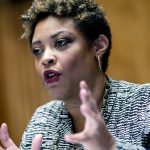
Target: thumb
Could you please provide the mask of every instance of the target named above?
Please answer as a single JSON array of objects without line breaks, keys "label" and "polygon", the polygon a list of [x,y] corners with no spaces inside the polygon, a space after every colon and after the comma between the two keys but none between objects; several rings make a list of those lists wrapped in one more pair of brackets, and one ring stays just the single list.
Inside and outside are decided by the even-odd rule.
[{"label": "thumb", "polygon": [[3,147],[7,149],[11,147],[14,147],[14,150],[17,149],[18,150],[18,148],[17,147],[9,136],[7,124],[3,123],[1,126],[0,131],[0,139],[1,143],[3,146]]},{"label": "thumb", "polygon": [[84,133],[82,132],[74,134],[66,134],[64,137],[64,139],[68,142],[72,143],[76,143],[80,144],[85,141],[83,140],[86,140],[86,137]]},{"label": "thumb", "polygon": [[41,149],[42,141],[42,136],[43,135],[39,134],[37,135],[33,138],[31,150],[40,150]]}]

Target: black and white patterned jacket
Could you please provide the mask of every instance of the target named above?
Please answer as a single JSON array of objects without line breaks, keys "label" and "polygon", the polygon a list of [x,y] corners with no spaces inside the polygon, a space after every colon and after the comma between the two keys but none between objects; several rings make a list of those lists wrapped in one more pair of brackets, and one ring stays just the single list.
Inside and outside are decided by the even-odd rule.
[{"label": "black and white patterned jacket", "polygon": [[[123,81],[116,81],[108,78],[105,91],[103,107],[100,111],[102,115],[109,130],[116,139],[116,150],[144,150],[150,148],[150,84],[136,84],[130,83]],[[42,106],[37,109],[28,125],[26,130],[24,133],[20,147],[21,150],[30,150],[33,137],[37,134],[43,134],[42,150],[72,150],[76,149],[76,145],[64,141],[64,135],[67,134],[73,133],[73,127],[71,117],[66,109],[65,105],[62,101],[54,100]],[[82,145],[80,145],[80,150],[84,149]]]}]

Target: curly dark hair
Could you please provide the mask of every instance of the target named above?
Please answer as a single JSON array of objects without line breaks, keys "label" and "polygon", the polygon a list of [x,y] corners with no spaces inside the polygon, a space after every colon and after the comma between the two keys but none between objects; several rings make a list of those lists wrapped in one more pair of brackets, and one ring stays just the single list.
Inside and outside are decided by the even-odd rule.
[{"label": "curly dark hair", "polygon": [[36,24],[41,20],[49,16],[61,17],[65,18],[69,18],[73,20],[77,28],[84,35],[86,39],[92,42],[97,39],[100,34],[104,34],[108,39],[109,41],[109,45],[105,54],[103,55],[102,60],[102,71],[105,72],[107,68],[108,64],[108,58],[110,53],[111,45],[112,47],[111,36],[111,32],[108,20],[107,21],[106,15],[104,11],[102,6],[100,6],[93,0],[35,0],[32,4],[30,8],[21,16],[21,19],[23,23],[24,33],[22,37],[24,37],[28,39],[30,44],[31,44],[33,35],[35,28]]}]

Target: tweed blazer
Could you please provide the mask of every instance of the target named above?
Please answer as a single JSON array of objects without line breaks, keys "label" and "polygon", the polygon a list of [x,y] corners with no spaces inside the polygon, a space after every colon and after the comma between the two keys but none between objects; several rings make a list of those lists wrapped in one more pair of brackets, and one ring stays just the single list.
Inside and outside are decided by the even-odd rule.
[{"label": "tweed blazer", "polygon": [[[108,78],[107,81],[103,104],[102,108],[100,108],[100,112],[109,130],[116,139],[116,150],[145,150],[150,148],[150,84],[137,84],[129,83],[125,81],[118,81]],[[38,108],[33,115],[31,120],[28,125],[23,135],[22,140],[20,147],[21,150],[27,150],[31,149],[32,140],[35,135],[39,133],[43,135],[42,147],[40,148],[43,150],[73,150],[77,149],[77,144],[67,143],[64,139],[64,135],[74,133],[73,125],[71,117],[67,110],[63,101],[58,100],[54,100]],[[85,148],[81,145],[78,145],[78,149],[82,150]]]}]

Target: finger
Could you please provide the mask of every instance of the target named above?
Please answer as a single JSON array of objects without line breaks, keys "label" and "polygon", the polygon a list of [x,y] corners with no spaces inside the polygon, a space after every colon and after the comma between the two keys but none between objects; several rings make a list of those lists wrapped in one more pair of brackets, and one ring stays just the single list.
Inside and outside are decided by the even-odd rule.
[{"label": "finger", "polygon": [[[88,97],[87,98],[89,99],[83,99],[83,102],[88,102],[93,103],[96,107],[96,101],[95,101],[90,89],[89,88],[86,82],[84,81],[80,81],[80,91],[81,93],[80,94],[82,94],[81,90],[82,91],[86,91],[86,93]],[[81,96],[82,96],[83,95],[81,95]],[[85,98],[86,98],[86,97],[85,96]]]},{"label": "finger", "polygon": [[[88,92],[87,93],[91,94],[91,91],[90,90],[86,82],[84,81],[80,81],[80,90],[84,89]],[[91,96],[92,96],[93,95],[91,95]]]},{"label": "finger", "polygon": [[86,82],[82,80],[81,82],[80,80],[80,89],[83,88],[84,88],[88,90],[89,89],[87,83]]},{"label": "finger", "polygon": [[33,138],[31,150],[40,150],[41,149],[42,141],[42,136],[43,135],[39,134],[37,135]]},{"label": "finger", "polygon": [[80,107],[80,110],[83,115],[86,119],[86,122],[88,122],[88,124],[96,123],[100,120],[100,116],[99,111],[96,104],[95,105],[95,100],[93,99],[92,94],[89,94],[86,89],[82,89],[80,92],[80,96],[82,100],[82,103]]},{"label": "finger", "polygon": [[95,101],[93,97],[91,92],[89,92],[91,91],[84,88],[83,87],[80,91],[80,98],[82,102],[82,104],[86,105],[86,107],[87,107],[93,111],[93,112],[98,113],[99,112]]},{"label": "finger", "polygon": [[5,150],[1,147],[0,145],[0,150]]},{"label": "finger", "polygon": [[17,147],[14,143],[9,136],[7,124],[3,123],[1,126],[0,133],[0,139],[1,143],[3,146],[3,147],[7,149],[8,148],[12,147],[17,148]]},{"label": "finger", "polygon": [[90,110],[84,105],[83,104],[80,108],[80,110],[84,117],[85,117],[85,122],[86,120],[84,130],[87,131],[91,130],[92,129],[96,126],[97,126],[97,123],[98,125],[100,120],[98,115],[94,112]]},{"label": "finger", "polygon": [[76,143],[80,144],[84,141],[87,140],[88,136],[85,135],[84,132],[80,132],[80,133],[73,134],[69,134],[64,136],[65,141],[72,143]]}]

